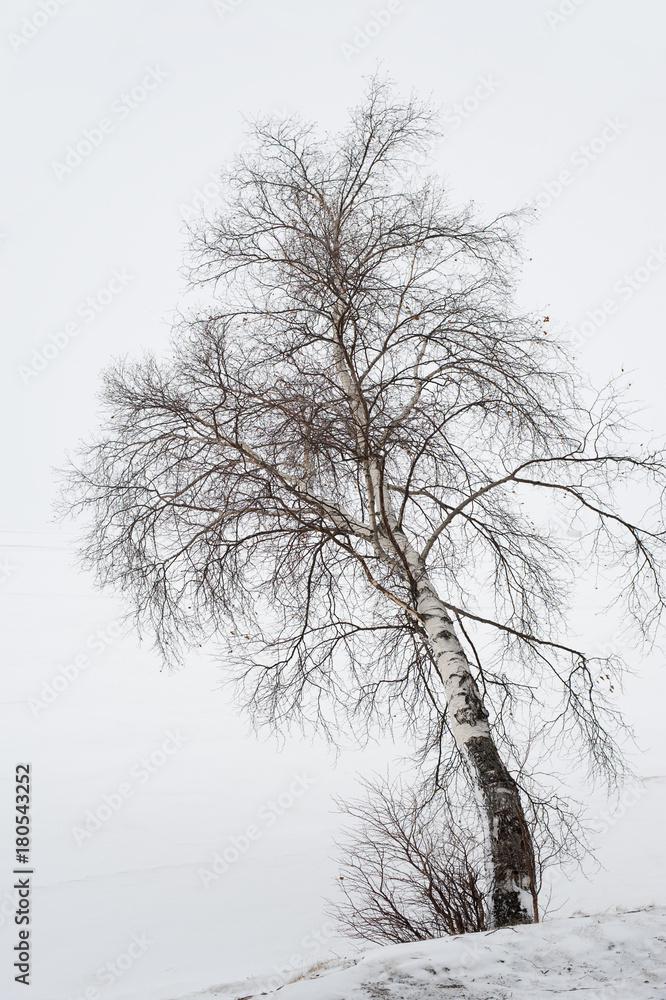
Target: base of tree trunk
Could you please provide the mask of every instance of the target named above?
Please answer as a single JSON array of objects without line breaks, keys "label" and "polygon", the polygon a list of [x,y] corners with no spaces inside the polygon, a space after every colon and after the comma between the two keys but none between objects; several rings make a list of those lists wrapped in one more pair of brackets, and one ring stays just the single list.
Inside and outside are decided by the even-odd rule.
[{"label": "base of tree trunk", "polygon": [[481,735],[468,741],[465,748],[482,794],[484,812],[487,820],[492,874],[492,914],[494,926],[499,927],[536,922],[539,918],[536,903],[535,864],[533,847],[516,783],[501,760],[492,738]]}]

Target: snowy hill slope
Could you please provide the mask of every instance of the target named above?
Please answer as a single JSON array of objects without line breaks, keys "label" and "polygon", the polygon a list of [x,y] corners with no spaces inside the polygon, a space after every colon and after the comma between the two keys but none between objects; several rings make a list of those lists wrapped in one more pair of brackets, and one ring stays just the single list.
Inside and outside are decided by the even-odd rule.
[{"label": "snowy hill slope", "polygon": [[666,1000],[666,906],[641,910],[552,920],[542,924],[417,943],[373,949],[350,968],[335,970],[313,979],[301,979],[273,992],[244,994],[223,989],[195,995],[197,1000],[267,996],[283,1000],[442,1000],[546,1000],[576,992],[588,1000]]}]

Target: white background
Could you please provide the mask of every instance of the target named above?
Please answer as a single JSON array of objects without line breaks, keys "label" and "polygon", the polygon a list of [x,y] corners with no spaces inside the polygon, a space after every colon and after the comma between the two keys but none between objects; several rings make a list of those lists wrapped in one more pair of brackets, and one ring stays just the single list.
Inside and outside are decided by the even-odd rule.
[{"label": "white background", "polygon": [[[665,11],[661,0],[572,0],[552,1],[406,0],[374,38],[359,33],[383,5],[337,0],[246,0],[216,7],[210,0],[71,0],[44,24],[39,3],[5,0],[0,17],[2,136],[0,238],[3,290],[1,583],[2,725],[0,897],[11,887],[11,780],[16,761],[30,759],[34,770],[34,1000],[66,1000],[97,984],[100,997],[172,998],[274,969],[303,953],[305,965],[325,955],[302,941],[325,923],[321,898],[333,890],[331,795],[352,788],[354,771],[369,772],[393,756],[391,747],[348,748],[337,763],[325,747],[293,738],[280,750],[269,738],[256,739],[230,706],[218,666],[208,654],[193,655],[184,671],[170,677],[132,635],[116,640],[43,712],[30,711],[31,699],[120,613],[113,596],[98,594],[74,565],[75,526],[53,524],[54,468],[94,425],[99,372],[111,357],[168,348],[170,316],[183,297],[184,216],[220,166],[243,143],[242,114],[297,111],[334,131],[379,61],[404,94],[413,88],[443,108],[446,136],[434,157],[455,201],[473,200],[487,217],[540,200],[542,209],[526,232],[527,251],[520,300],[543,309],[555,326],[576,329],[610,297],[619,305],[577,352],[580,365],[599,381],[628,369],[645,426],[664,433],[664,265],[630,296],[613,288],[666,242],[664,167]],[[658,716],[665,692],[661,653],[644,660],[622,700],[639,736],[638,772],[649,779],[637,805],[616,811],[597,847],[605,869],[555,888],[562,912],[663,901],[666,878],[656,821],[663,798],[666,750]],[[206,891],[196,874],[230,835],[237,835],[305,769],[316,781],[228,872]],[[78,847],[70,830],[177,728],[188,741],[93,837]],[[115,128],[77,167],[59,179],[53,166],[106,116]],[[154,942],[114,985],[101,986],[94,973],[125,951],[134,933]],[[15,927],[0,904],[0,979],[5,996],[26,995],[11,981]],[[76,311],[123,268],[132,280],[90,323]],[[168,77],[122,120],[112,109],[152,68]],[[81,331],[37,372],[36,356],[72,320]],[[610,120],[616,123],[616,140],[592,144]],[[614,622],[594,619],[594,633],[612,638]],[[489,97],[473,98],[480,80],[491,81]],[[572,182],[558,192],[555,180],[566,169]],[[591,800],[594,815],[606,807],[600,797]]]}]

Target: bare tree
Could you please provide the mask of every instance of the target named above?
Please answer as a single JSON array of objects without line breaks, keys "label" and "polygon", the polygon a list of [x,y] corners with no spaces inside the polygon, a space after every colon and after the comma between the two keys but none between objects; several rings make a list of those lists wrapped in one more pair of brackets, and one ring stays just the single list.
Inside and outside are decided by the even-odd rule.
[{"label": "bare tree", "polygon": [[[300,716],[331,732],[349,716],[390,722],[401,714],[426,746],[444,759],[450,739],[478,794],[493,877],[493,922],[500,925],[531,921],[536,913],[534,850],[517,783],[507,766],[520,742],[517,705],[538,718],[541,732],[567,731],[570,745],[590,752],[593,769],[610,772],[618,765],[595,662],[566,637],[567,600],[581,567],[599,563],[645,635],[657,624],[663,607],[660,563],[664,538],[657,516],[639,522],[623,511],[627,476],[665,483],[662,453],[626,446],[628,431],[614,387],[594,398],[540,318],[522,314],[512,302],[517,252],[515,219],[509,216],[481,225],[470,210],[450,209],[440,183],[412,165],[433,138],[433,115],[414,100],[401,104],[385,83],[375,81],[346,131],[325,141],[298,120],[255,123],[254,144],[228,171],[224,207],[193,234],[192,281],[211,295],[177,329],[171,359],[119,363],[105,374],[106,423],[72,472],[70,503],[91,510],[86,555],[101,581],[124,591],[168,658],[201,637],[228,637],[247,703],[256,716],[278,723]],[[578,518],[582,536],[575,550],[543,528],[530,494],[541,494],[564,519]]]}]

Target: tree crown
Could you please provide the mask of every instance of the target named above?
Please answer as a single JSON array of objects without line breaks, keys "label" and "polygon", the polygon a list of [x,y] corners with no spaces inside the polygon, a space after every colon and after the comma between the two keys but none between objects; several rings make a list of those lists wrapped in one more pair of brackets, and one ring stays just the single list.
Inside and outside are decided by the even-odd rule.
[{"label": "tree crown", "polygon": [[[615,386],[593,395],[541,318],[523,313],[513,304],[519,249],[515,214],[481,225],[472,209],[452,210],[438,181],[413,165],[434,135],[433,115],[416,101],[397,102],[388,85],[375,80],[345,133],[323,140],[298,120],[254,123],[254,144],[228,172],[225,204],[192,234],[192,281],[212,288],[212,303],[179,323],[170,360],[120,361],[106,372],[103,396],[111,417],[72,473],[70,502],[93,513],[86,552],[101,579],[128,592],[140,620],[151,626],[166,657],[174,656],[180,640],[230,633],[250,703],[276,721],[303,712],[331,726],[337,710],[390,716],[400,703],[430,748],[440,748],[447,720],[415,602],[415,587],[424,573],[433,579],[456,621],[496,715],[497,730],[509,742],[508,709],[517,702],[547,703],[546,726],[576,725],[598,769],[613,768],[614,752],[600,715],[599,665],[563,637],[568,596],[578,573],[591,559],[604,564],[618,595],[645,635],[657,625],[663,606],[661,563],[663,533],[657,517],[636,521],[622,510],[625,477],[665,484],[662,452],[626,448],[628,423]],[[551,506],[581,531],[575,543],[552,535],[542,511]]]}]

